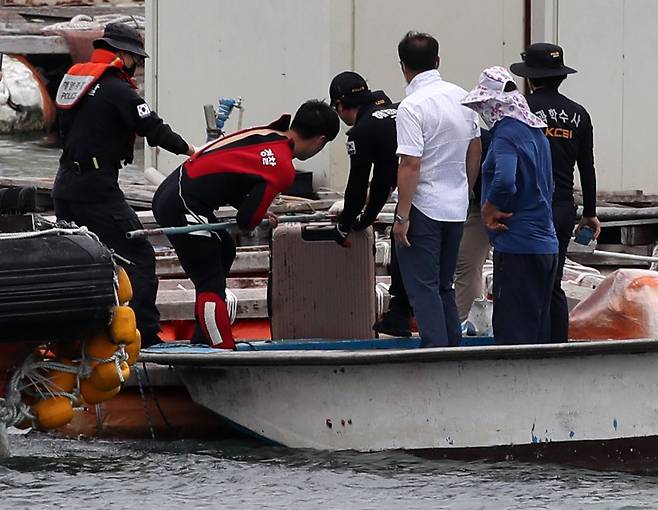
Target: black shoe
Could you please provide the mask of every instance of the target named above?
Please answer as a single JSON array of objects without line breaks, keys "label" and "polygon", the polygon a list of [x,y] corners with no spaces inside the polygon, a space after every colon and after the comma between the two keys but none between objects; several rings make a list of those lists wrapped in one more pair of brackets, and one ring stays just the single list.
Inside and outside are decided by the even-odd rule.
[{"label": "black shoe", "polygon": [[411,328],[411,316],[395,310],[389,310],[383,314],[382,318],[374,323],[373,330],[378,333],[398,337],[411,337],[412,333]]}]

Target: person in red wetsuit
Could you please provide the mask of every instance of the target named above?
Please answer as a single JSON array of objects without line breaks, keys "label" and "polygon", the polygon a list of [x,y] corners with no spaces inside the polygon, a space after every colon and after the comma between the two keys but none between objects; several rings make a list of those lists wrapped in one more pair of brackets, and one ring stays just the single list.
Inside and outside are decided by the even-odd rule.
[{"label": "person in red wetsuit", "polygon": [[[249,230],[254,229],[266,215],[274,228],[278,222],[276,216],[267,210],[276,195],[292,185],[295,175],[293,159],[305,160],[315,155],[339,133],[339,117],[327,103],[311,99],[300,107],[291,123],[290,115],[284,115],[270,125],[248,129],[208,143],[194,154],[163,181],[153,197],[153,212],[156,220],[163,227],[188,225],[188,217],[195,223],[213,223],[218,221],[212,212],[221,206],[230,205],[238,209],[236,220],[239,227]],[[183,268],[196,287],[195,315],[197,323],[192,342],[206,343],[214,347],[230,349],[235,348],[226,303],[226,279],[236,254],[236,246],[226,229],[214,232],[199,232],[169,237]]]}]

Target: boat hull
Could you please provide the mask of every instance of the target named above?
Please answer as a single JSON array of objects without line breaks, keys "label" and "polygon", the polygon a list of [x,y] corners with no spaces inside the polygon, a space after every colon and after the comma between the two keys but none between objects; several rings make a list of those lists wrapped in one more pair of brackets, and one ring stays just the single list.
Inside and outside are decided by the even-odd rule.
[{"label": "boat hull", "polygon": [[366,451],[392,449],[415,450],[422,453],[439,452],[439,456],[462,457],[469,452],[476,457],[494,457],[492,448],[503,452],[528,450],[530,456],[563,444],[567,450],[580,444],[622,441],[631,445],[655,443],[658,433],[658,375],[654,369],[658,360],[657,341],[601,342],[548,346],[476,347],[379,352],[220,353],[203,362],[180,356],[178,363],[181,377],[193,399],[221,416],[256,435],[289,447]]}]

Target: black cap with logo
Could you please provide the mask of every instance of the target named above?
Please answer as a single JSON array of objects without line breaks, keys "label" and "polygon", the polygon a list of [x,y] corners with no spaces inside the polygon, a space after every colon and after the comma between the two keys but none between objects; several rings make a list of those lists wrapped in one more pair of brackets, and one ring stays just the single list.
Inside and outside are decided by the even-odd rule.
[{"label": "black cap with logo", "polygon": [[110,23],[105,28],[103,36],[93,42],[94,49],[100,47],[103,43],[117,50],[123,50],[147,58],[150,56],[145,52],[143,39],[137,30],[133,27],[129,25],[121,23]]},{"label": "black cap with logo", "polygon": [[548,43],[536,43],[529,46],[525,52],[521,54],[523,62],[511,64],[510,68],[511,72],[518,76],[529,78],[543,78],[564,76],[577,72],[576,70],[564,65],[563,51],[560,46]]},{"label": "black cap with logo", "polygon": [[331,106],[335,107],[337,102],[340,101],[348,106],[354,106],[370,102],[372,99],[372,94],[364,78],[356,72],[350,71],[344,71],[333,78],[329,88],[330,102]]}]

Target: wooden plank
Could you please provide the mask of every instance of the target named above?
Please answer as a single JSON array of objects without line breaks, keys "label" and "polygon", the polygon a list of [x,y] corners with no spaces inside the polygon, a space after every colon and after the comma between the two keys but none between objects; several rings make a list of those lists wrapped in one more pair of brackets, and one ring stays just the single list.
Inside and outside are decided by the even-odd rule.
[{"label": "wooden plank", "polygon": [[[156,302],[161,315],[161,320],[190,320],[194,318],[195,290],[163,290],[158,292]],[[237,319],[253,318],[268,318],[266,288],[257,288],[255,289],[234,289],[233,291],[238,300]]]},{"label": "wooden plank", "polygon": [[[581,264],[589,266],[608,266],[631,267],[638,267],[645,268],[649,266],[649,262],[621,259],[610,256],[601,256],[590,253],[569,251],[567,256],[571,259]],[[598,250],[611,252],[626,253],[645,256],[651,255],[653,245],[627,246],[616,244],[600,244],[596,246]]]},{"label": "wooden plank", "polygon": [[59,36],[18,35],[0,35],[0,52],[8,54],[69,54],[69,49],[63,37]]},{"label": "wooden plank", "polygon": [[[229,275],[251,274],[266,273],[269,269],[269,258],[270,256],[269,247],[265,246],[253,246],[249,247],[238,247],[237,253]],[[171,279],[184,277],[185,273],[181,266],[174,249],[161,249],[156,252],[156,273],[158,277]],[[386,242],[376,244],[376,249],[375,260],[376,266],[381,268],[388,262],[387,257],[387,250],[390,254],[390,244]]]},{"label": "wooden plank", "polygon": [[[162,321],[175,320],[194,320],[194,313],[195,293],[192,283],[188,280],[174,280],[170,282],[161,281],[156,300],[156,304],[160,312]],[[229,278],[229,287],[238,299],[237,319],[268,318],[267,299],[267,288],[265,279],[265,285],[248,288],[231,287],[231,279]],[[386,291],[384,297],[384,310],[388,307],[390,297]],[[377,278],[377,283],[390,283],[390,277]],[[172,282],[177,282],[175,288]]]},{"label": "wooden plank", "polygon": [[[245,289],[266,288],[268,283],[268,279],[264,277],[229,277],[227,280],[227,287],[230,289]],[[170,279],[160,280],[159,285],[159,291],[192,290],[194,290],[194,286],[190,279],[183,278],[181,279]],[[390,276],[376,276],[376,283],[390,284]]]},{"label": "wooden plank", "polygon": [[[646,194],[641,190],[623,190],[619,191],[597,191],[597,201],[614,203],[631,204],[649,204],[654,203],[658,204],[658,195],[652,194]],[[582,190],[576,189],[574,193],[574,197],[579,204],[582,204]]]},{"label": "wooden plank", "polygon": [[631,226],[627,225],[621,227],[621,241],[622,245],[631,246],[652,244],[656,242],[658,232],[655,226],[649,225],[639,225]]},{"label": "wooden plank", "polygon": [[622,220],[608,221],[602,221],[601,224],[602,228],[621,227],[625,226],[644,225],[654,225],[658,224],[658,217],[653,218],[627,219]]}]

